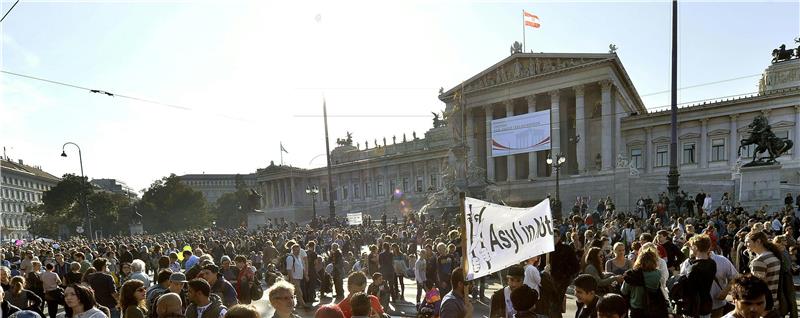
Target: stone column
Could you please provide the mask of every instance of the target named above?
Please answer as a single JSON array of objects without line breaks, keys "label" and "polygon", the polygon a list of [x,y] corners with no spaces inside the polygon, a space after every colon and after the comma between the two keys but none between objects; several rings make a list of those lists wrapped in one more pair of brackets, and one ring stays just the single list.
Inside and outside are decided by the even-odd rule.
[{"label": "stone column", "polygon": [[[529,152],[528,155],[528,161],[529,165],[528,178],[530,180],[535,178],[539,175],[537,173],[538,168],[537,157],[537,152]],[[536,110],[536,99],[535,95],[531,95],[526,97],[528,108],[528,113],[534,113]]]},{"label": "stone column", "polygon": [[[709,149],[707,137],[708,133],[708,118],[704,118],[700,120],[701,124],[700,137],[700,144],[698,148],[699,154],[700,154],[699,159],[699,167],[704,168],[708,167],[708,161]],[[679,144],[678,149],[679,153],[682,149]]]},{"label": "stone column", "polygon": [[[515,180],[516,176],[516,168],[515,155],[506,155],[507,165],[507,181],[511,181]],[[510,117],[514,116],[513,100],[508,100],[504,102],[506,111],[506,117]]]},{"label": "stone column", "polygon": [[729,146],[729,164],[731,167],[735,166],[736,162],[738,158],[738,147],[739,143],[737,129],[738,131],[738,123],[737,121],[739,116],[738,114],[730,115],[730,125],[729,129],[730,131],[729,135],[730,139]]},{"label": "stone column", "polygon": [[294,193],[295,189],[295,179],[290,177],[289,182],[289,205],[292,205],[292,207],[295,203]]},{"label": "stone column", "polygon": [[466,108],[465,124],[466,130],[465,141],[466,139],[467,152],[466,156],[468,163],[471,158],[475,157],[476,151],[475,144],[476,146],[475,137],[475,128],[472,113]]},{"label": "stone column", "polygon": [[551,153],[553,157],[560,153],[561,153],[560,144],[560,95],[558,90],[554,90],[549,92],[551,100],[550,112],[551,118]]},{"label": "stone column", "polygon": [[651,150],[652,146],[652,127],[644,127],[645,135],[645,143],[642,150],[643,154],[644,165],[643,165],[645,173],[649,173],[651,170],[654,155]]},{"label": "stone column", "polygon": [[609,80],[600,81],[601,91],[602,123],[601,147],[602,147],[601,157],[602,161],[602,170],[608,170],[612,168],[613,158],[612,138],[613,130],[612,132],[613,118],[611,100],[611,94],[612,82]]},{"label": "stone column", "polygon": [[486,156],[486,167],[487,179],[490,181],[495,181],[494,160],[492,156],[492,149],[491,126],[491,122],[493,118],[493,105],[490,104],[484,109],[486,117],[486,147],[487,151]]},{"label": "stone column", "polygon": [[587,142],[589,139],[586,133],[586,120],[585,122],[586,115],[584,101],[584,85],[578,85],[573,87],[575,93],[576,115],[575,114],[576,122],[576,135],[579,139],[576,145],[576,158],[578,175],[586,171]]},{"label": "stone column", "polygon": [[[625,112],[622,103],[622,98],[620,94],[616,94],[615,98],[614,127],[614,149],[616,150],[613,159],[616,161],[617,154],[623,154],[623,156],[627,157],[625,154],[625,148],[622,141],[621,130],[621,119]],[[613,165],[616,167],[616,164]]]},{"label": "stone column", "polygon": [[[795,118],[794,133],[795,133],[793,142],[796,144],[800,143],[800,105],[797,105],[793,108],[795,108]],[[795,159],[800,159],[800,149],[792,149],[792,158]]]}]

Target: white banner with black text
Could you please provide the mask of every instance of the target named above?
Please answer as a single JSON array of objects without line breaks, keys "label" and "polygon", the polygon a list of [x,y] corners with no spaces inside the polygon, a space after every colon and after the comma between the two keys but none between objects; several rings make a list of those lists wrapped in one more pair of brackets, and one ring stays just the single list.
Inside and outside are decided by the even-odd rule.
[{"label": "white banner with black text", "polygon": [[363,223],[363,219],[362,214],[363,213],[360,212],[356,213],[347,213],[347,215],[348,225],[362,225]]},{"label": "white banner with black text", "polygon": [[554,251],[554,239],[552,217],[549,200],[546,199],[534,207],[526,208],[519,208],[509,207],[467,197],[465,201],[466,239],[468,268],[475,278],[480,278],[526,260],[532,257]]}]

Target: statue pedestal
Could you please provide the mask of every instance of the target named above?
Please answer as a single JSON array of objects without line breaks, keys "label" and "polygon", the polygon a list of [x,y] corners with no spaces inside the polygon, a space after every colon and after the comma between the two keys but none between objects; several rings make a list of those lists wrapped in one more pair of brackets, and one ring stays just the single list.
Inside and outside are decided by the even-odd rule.
[{"label": "statue pedestal", "polygon": [[253,231],[257,230],[259,226],[265,226],[267,222],[266,221],[266,217],[265,213],[259,210],[247,213],[247,231]]},{"label": "statue pedestal", "polygon": [[136,235],[140,235],[144,234],[143,227],[144,226],[140,223],[138,224],[130,224],[129,227],[130,233],[132,236]]},{"label": "statue pedestal", "polygon": [[742,167],[739,191],[739,200],[743,207],[751,210],[759,208],[764,205],[768,205],[770,211],[781,207],[783,201],[781,195],[781,172],[782,166],[778,164],[752,167]]}]

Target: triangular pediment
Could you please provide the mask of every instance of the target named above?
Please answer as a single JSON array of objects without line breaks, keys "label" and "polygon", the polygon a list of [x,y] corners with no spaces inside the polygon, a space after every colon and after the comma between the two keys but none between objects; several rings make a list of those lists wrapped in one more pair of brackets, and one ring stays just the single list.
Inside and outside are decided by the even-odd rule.
[{"label": "triangular pediment", "polygon": [[[528,78],[546,75],[592,64],[614,58],[614,54],[583,54],[579,53],[575,54],[561,53],[516,53],[501,61],[464,82],[464,89],[466,93],[470,92]],[[460,89],[460,85],[448,91],[444,95],[451,94],[455,89]]]}]

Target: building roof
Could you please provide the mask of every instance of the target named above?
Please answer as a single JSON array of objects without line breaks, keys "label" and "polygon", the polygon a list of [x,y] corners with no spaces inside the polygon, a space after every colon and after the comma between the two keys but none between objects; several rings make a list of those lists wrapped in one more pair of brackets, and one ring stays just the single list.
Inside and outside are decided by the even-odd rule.
[{"label": "building roof", "polygon": [[37,167],[26,165],[20,159],[17,163],[6,158],[0,160],[0,165],[3,170],[9,170],[24,174],[26,174],[53,181],[53,182],[57,182],[61,179],[49,173],[44,171],[39,167]]},{"label": "building roof", "polygon": [[232,179],[239,175],[244,179],[255,179],[255,174],[251,173],[246,174],[189,174],[178,176],[179,179],[186,180],[211,180]]}]

